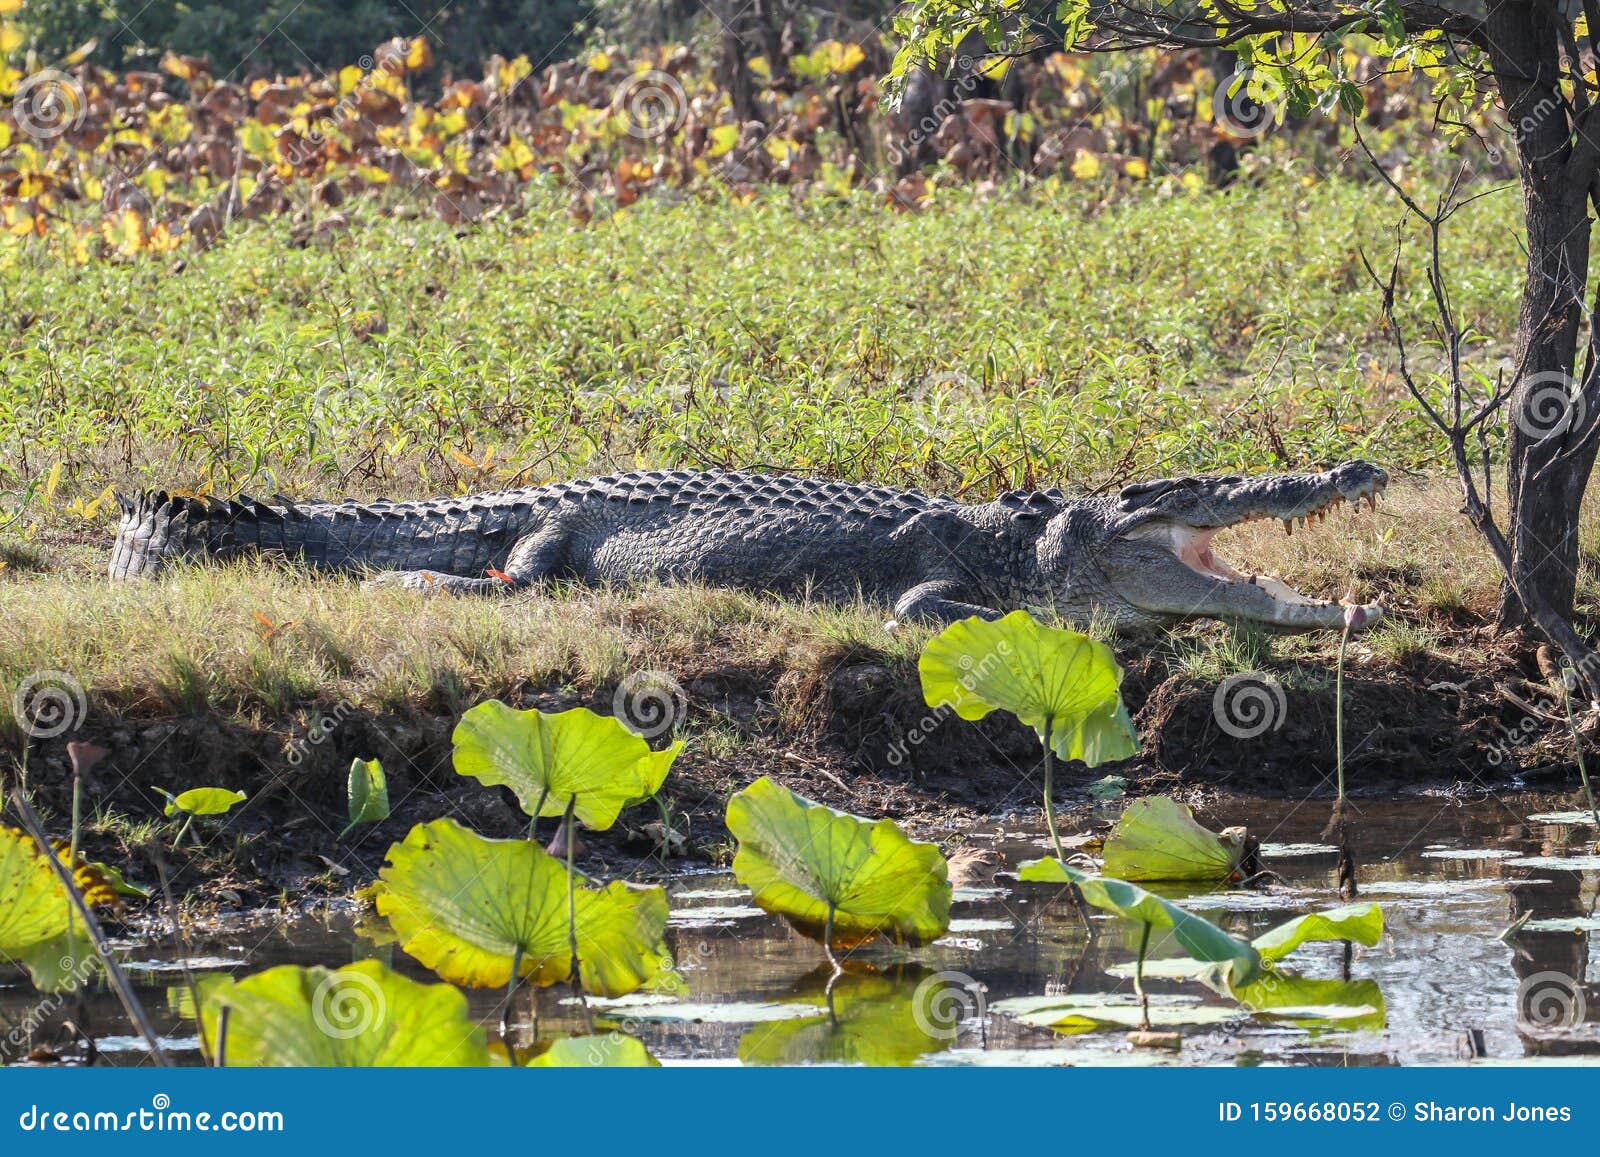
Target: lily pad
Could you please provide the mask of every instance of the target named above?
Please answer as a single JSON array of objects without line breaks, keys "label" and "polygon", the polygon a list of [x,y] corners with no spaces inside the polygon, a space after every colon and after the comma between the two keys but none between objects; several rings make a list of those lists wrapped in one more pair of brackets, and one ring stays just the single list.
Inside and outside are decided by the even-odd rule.
[{"label": "lily pad", "polygon": [[335,970],[282,965],[236,981],[219,975],[201,982],[201,1007],[208,1041],[218,1042],[221,1009],[228,1010],[223,1060],[228,1066],[329,1067],[469,1067],[489,1064],[484,1031],[470,1020],[466,996],[451,985],[419,983],[392,971],[376,960],[366,960]]},{"label": "lily pad", "polygon": [[1529,822],[1545,823],[1563,825],[1594,825],[1594,814],[1587,810],[1566,811],[1538,813],[1527,816]]},{"label": "lily pad", "polygon": [[1197,961],[1224,964],[1234,983],[1248,983],[1261,973],[1261,959],[1254,948],[1200,917],[1134,884],[1117,879],[1089,875],[1053,859],[1042,859],[1024,863],[1018,870],[1019,880],[1077,885],[1085,901],[1122,917],[1170,930],[1174,939]]},{"label": "lily pad", "polygon": [[1119,692],[1122,671],[1109,647],[1079,632],[1043,627],[1025,611],[1015,611],[994,622],[972,617],[954,623],[927,644],[918,662],[925,701],[932,707],[950,706],[962,720],[976,721],[996,709],[1006,710],[1044,737],[1048,721],[1052,751],[1063,760],[1081,760],[1091,767],[1137,754],[1137,737]]},{"label": "lily pad", "polygon": [[1252,946],[1267,963],[1278,961],[1304,943],[1318,941],[1350,941],[1367,946],[1376,945],[1383,935],[1384,923],[1382,910],[1377,904],[1363,903],[1343,906],[1300,916],[1275,927],[1252,941]]},{"label": "lily pad", "polygon": [[[573,966],[568,942],[567,867],[532,841],[485,839],[447,818],[415,826],[402,843],[392,846],[374,889],[378,912],[389,920],[404,950],[447,980],[476,988],[507,985],[520,948],[520,975],[541,986],[569,980]],[[663,937],[668,913],[667,893],[660,887],[636,888],[618,880],[598,890],[578,886],[574,894],[579,961],[585,991],[615,997],[664,978],[670,959]]]},{"label": "lily pad", "polygon": [[49,993],[79,987],[96,968],[97,955],[72,907],[70,897],[50,864],[30,836],[14,829],[0,826],[0,959],[25,966],[36,988]]},{"label": "lily pad", "polygon": [[[992,1011],[1005,1014],[1027,1025],[1050,1028],[1065,1033],[1080,1033],[1109,1027],[1138,1028],[1144,1019],[1137,998],[1123,993],[1098,993],[1012,998],[995,1002],[989,1006]],[[1149,1005],[1149,1024],[1163,1027],[1211,1025],[1241,1019],[1244,1014],[1237,1009],[1200,1003],[1196,998],[1179,996],[1152,996]]]},{"label": "lily pad", "polygon": [[1131,802],[1103,843],[1104,872],[1108,876],[1127,881],[1159,881],[1224,880],[1233,876],[1245,852],[1242,842],[1221,837],[1195,821],[1189,808],[1168,797],[1156,796]]},{"label": "lily pad", "polygon": [[1295,1023],[1305,1027],[1317,1027],[1324,1024],[1344,1030],[1358,1029],[1379,1030],[1384,1027],[1386,1016],[1385,1002],[1379,985],[1371,979],[1352,980],[1306,978],[1290,972],[1274,969],[1266,972],[1251,985],[1231,987],[1230,994],[1255,1016]]},{"label": "lily pad", "polygon": [[576,818],[592,831],[610,829],[622,809],[652,797],[659,789],[683,746],[682,740],[659,752],[613,717],[601,716],[582,707],[559,713],[517,710],[492,699],[465,712],[453,733],[455,771],[486,784],[511,787],[527,815],[562,816],[572,801]]},{"label": "lily pad", "polygon": [[549,1042],[548,1046],[525,1061],[525,1067],[660,1067],[660,1063],[639,1040],[626,1034],[612,1032],[600,1034],[563,1038]]},{"label": "lily pad", "polygon": [[805,935],[822,941],[831,906],[833,945],[849,948],[883,934],[896,942],[918,944],[935,940],[949,929],[951,894],[945,858],[934,844],[911,841],[888,819],[873,822],[816,804],[763,777],[729,800],[726,825],[740,843],[732,865],[736,878],[750,890],[753,903],[784,918]]}]

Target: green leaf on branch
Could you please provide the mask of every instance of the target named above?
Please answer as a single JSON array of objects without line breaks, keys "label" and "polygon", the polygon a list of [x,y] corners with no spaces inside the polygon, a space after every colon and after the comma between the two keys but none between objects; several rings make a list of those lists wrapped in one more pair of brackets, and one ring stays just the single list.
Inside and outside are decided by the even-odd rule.
[{"label": "green leaf on branch", "polygon": [[1016,611],[994,622],[972,617],[955,623],[929,642],[918,661],[924,697],[931,707],[951,707],[961,719],[976,721],[996,709],[1009,711],[1043,737],[1048,722],[1051,748],[1063,760],[1081,760],[1091,766],[1137,754],[1137,737],[1118,689],[1123,674],[1109,647],[1084,634],[1041,626],[1025,611]]},{"label": "green leaf on branch", "polygon": [[622,809],[648,799],[658,791],[684,744],[680,741],[659,752],[613,717],[601,716],[582,707],[559,713],[517,710],[492,699],[465,712],[453,733],[455,771],[489,785],[504,785],[515,793],[525,813],[545,817],[563,815],[572,800],[576,819],[592,830],[610,829]]},{"label": "green leaf on branch", "polygon": [[785,918],[804,935],[822,941],[831,905],[833,912],[833,945],[845,948],[882,934],[897,942],[921,944],[947,932],[952,892],[945,860],[936,845],[909,840],[891,820],[870,821],[808,801],[764,776],[730,799],[727,809],[727,826],[740,844],[732,866],[736,878],[751,890],[755,905]]}]

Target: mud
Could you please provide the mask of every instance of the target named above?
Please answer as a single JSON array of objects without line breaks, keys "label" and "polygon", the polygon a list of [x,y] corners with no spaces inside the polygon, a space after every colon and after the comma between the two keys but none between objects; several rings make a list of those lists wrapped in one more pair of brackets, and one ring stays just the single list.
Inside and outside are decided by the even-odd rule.
[{"label": "mud", "polygon": [[[28,755],[30,790],[56,831],[65,831],[71,800],[67,739],[91,740],[110,751],[86,782],[87,852],[149,882],[166,869],[175,892],[192,901],[237,907],[350,890],[373,877],[388,846],[416,823],[450,814],[493,837],[523,834],[527,824],[510,793],[453,774],[450,739],[459,706],[380,714],[309,702],[290,717],[247,722],[211,714],[142,719],[134,707],[114,716],[94,712],[74,734],[34,743]],[[770,671],[713,670],[687,683],[686,748],[664,788],[674,831],[673,857],[661,857],[659,813],[649,806],[632,809],[613,832],[584,835],[590,867],[606,874],[661,875],[689,864],[725,864],[733,847],[721,820],[727,797],[763,773],[830,807],[894,819],[914,834],[952,848],[983,820],[1038,811],[1040,750],[1035,734],[1001,712],[973,724],[926,707],[913,669],[886,665],[881,656],[844,650],[805,687],[779,685]],[[1424,662],[1354,664],[1345,677],[1347,778],[1352,795],[1374,797],[1443,789],[1570,788],[1577,780],[1559,704],[1542,686],[1527,641],[1461,632],[1440,654],[1471,654],[1472,662],[1429,656]],[[1094,769],[1069,764],[1057,777],[1063,807],[1089,807],[1087,785],[1111,773],[1128,779],[1130,792],[1176,791],[1190,795],[1325,796],[1333,794],[1334,671],[1303,662],[1267,670],[1267,723],[1229,720],[1216,683],[1186,676],[1163,654],[1124,646],[1124,695],[1145,745],[1135,759]],[[105,817],[158,818],[158,788],[175,792],[201,784],[236,788],[251,797],[225,820],[202,829],[203,847],[172,847],[172,824],[145,831]],[[356,758],[380,758],[389,778],[392,817],[341,839],[349,763]],[[581,705],[609,714],[614,687],[595,688],[588,694],[530,686],[510,697],[524,706],[556,710]],[[695,737],[713,730],[738,736],[711,755]]]}]

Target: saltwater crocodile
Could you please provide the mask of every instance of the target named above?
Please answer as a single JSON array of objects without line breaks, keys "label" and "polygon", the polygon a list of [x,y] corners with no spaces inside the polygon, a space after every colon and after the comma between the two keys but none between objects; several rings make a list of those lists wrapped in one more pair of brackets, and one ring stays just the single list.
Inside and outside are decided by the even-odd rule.
[{"label": "saltwater crocodile", "polygon": [[[1212,553],[1216,532],[1253,519],[1281,519],[1287,528],[1319,518],[1339,502],[1375,504],[1388,476],[1374,465],[1354,460],[1320,473],[1163,479],[1126,486],[1117,496],[1070,498],[1058,490],[1011,492],[982,505],[869,485],[739,472],[650,471],[607,476],[483,495],[418,502],[268,503],[144,493],[121,501],[123,517],[109,572],[115,580],[156,575],[168,562],[265,553],[423,590],[463,593],[511,593],[554,578],[597,584],[649,581],[695,582],[835,600],[864,598],[892,606],[897,617],[944,621],[1023,608],[1052,609],[1068,620],[1138,627],[1199,618],[1242,620],[1289,631],[1341,626],[1343,606],[1303,596],[1275,577],[1241,574]],[[1369,606],[1366,621],[1376,621],[1382,611]]]}]

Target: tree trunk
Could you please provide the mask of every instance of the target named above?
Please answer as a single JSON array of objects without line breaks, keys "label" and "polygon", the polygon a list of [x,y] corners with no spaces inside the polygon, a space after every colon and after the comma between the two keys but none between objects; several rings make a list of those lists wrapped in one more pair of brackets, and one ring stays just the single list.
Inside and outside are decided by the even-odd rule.
[{"label": "tree trunk", "polygon": [[1527,266],[1513,362],[1522,369],[1508,406],[1508,527],[1519,598],[1509,585],[1502,591],[1501,625],[1518,626],[1532,621],[1524,600],[1540,602],[1563,618],[1572,615],[1578,562],[1577,517],[1595,458],[1594,444],[1581,445],[1587,426],[1585,407],[1566,399],[1584,397],[1572,383],[1589,259],[1588,176],[1572,173],[1571,125],[1559,86],[1557,7],[1549,0],[1503,0],[1488,7],[1486,34],[1491,64],[1518,147],[1527,234]]}]

